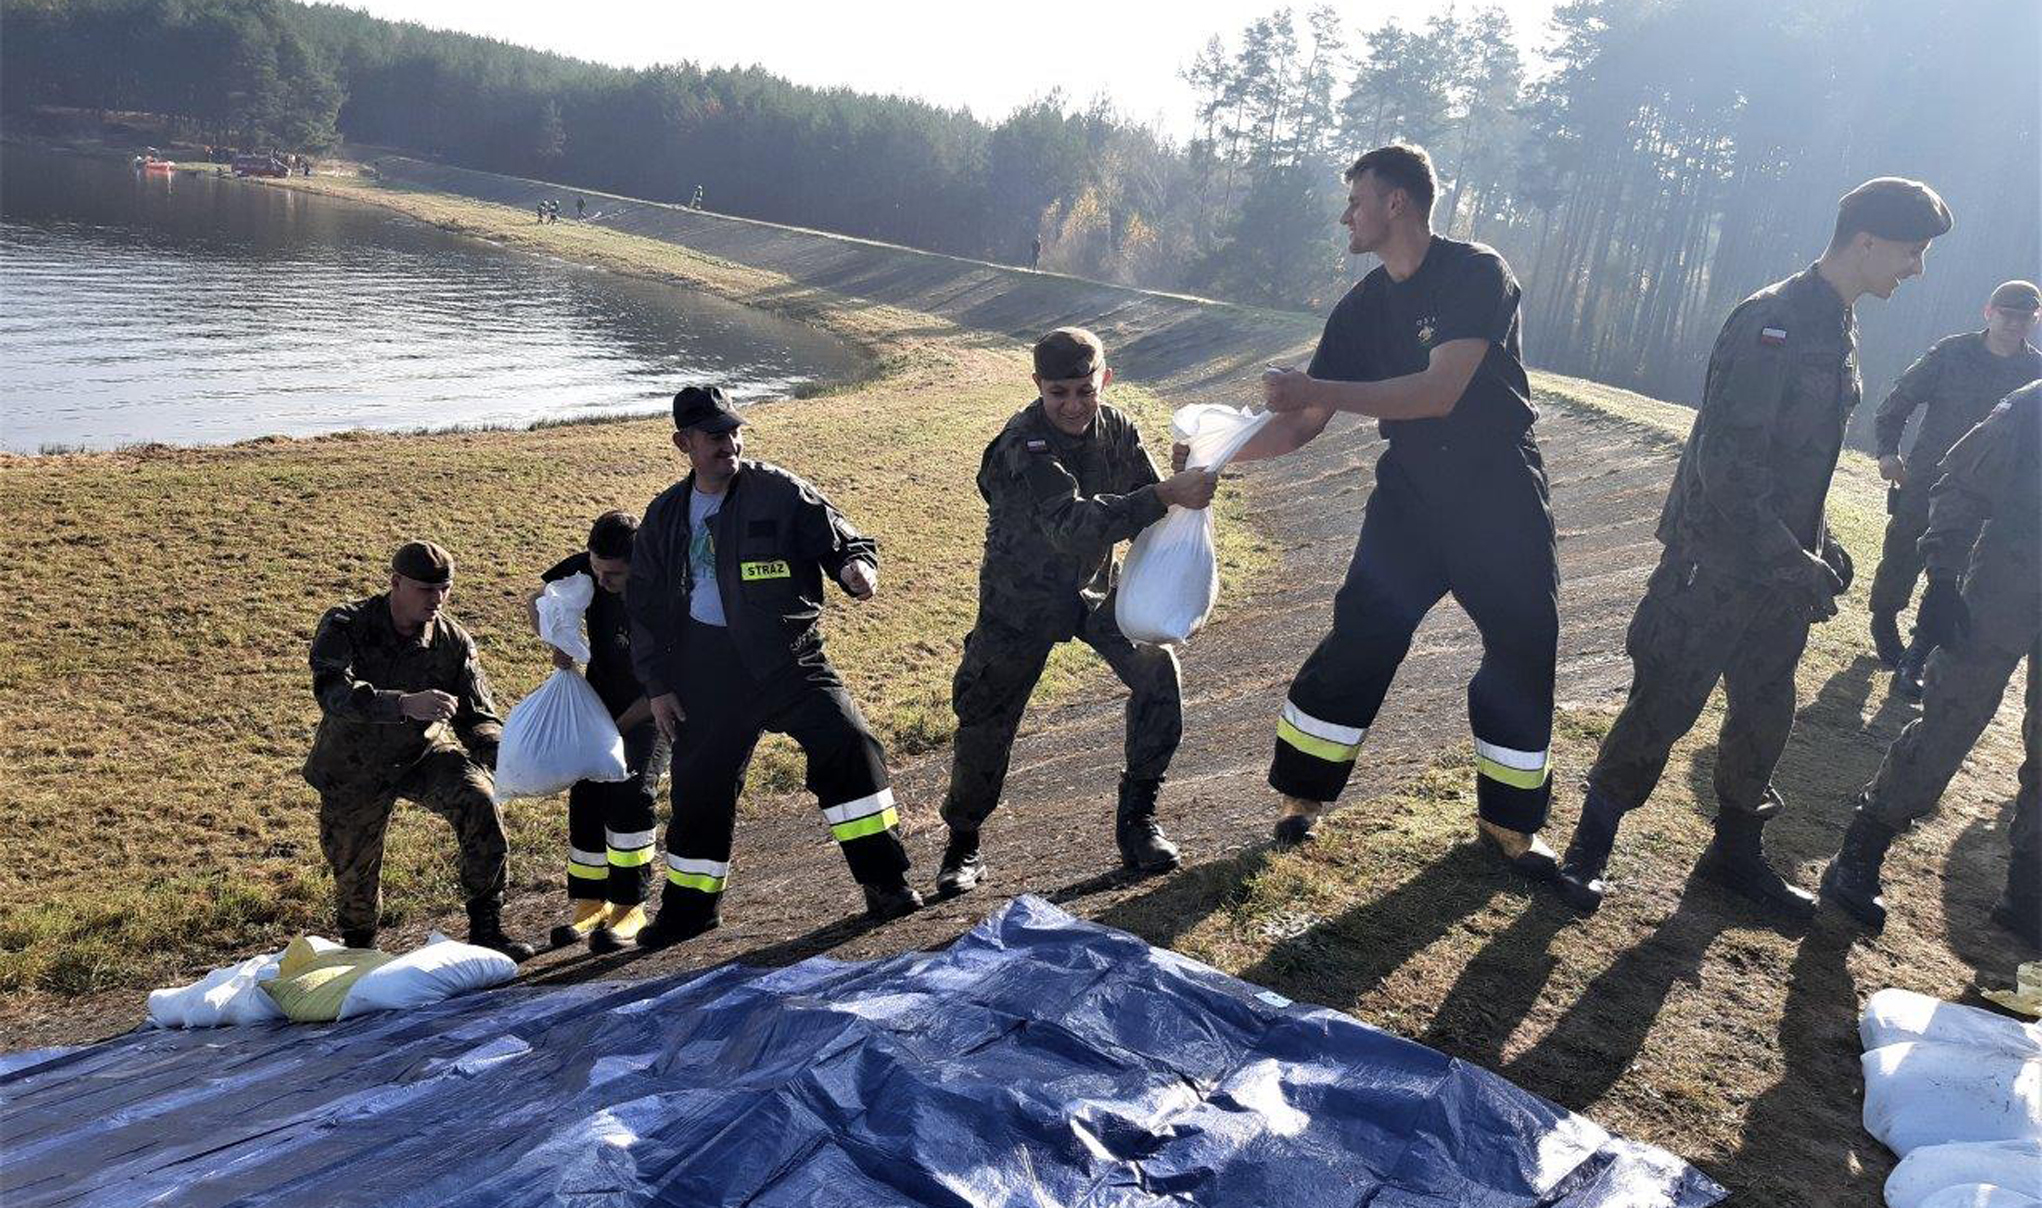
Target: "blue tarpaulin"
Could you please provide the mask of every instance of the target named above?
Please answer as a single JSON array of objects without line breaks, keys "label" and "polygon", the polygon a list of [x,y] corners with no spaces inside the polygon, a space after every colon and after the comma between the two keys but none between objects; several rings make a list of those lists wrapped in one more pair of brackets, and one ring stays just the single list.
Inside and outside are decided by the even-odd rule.
[{"label": "blue tarpaulin", "polygon": [[0,1200],[9,1205],[672,1205],[677,1206],[1140,1205],[1633,1208],[1714,1204],[1724,1190],[1665,1151],[1627,1141],[1486,1071],[1329,1010],[1308,1008],[1032,898],[1015,899],[946,950],[851,964],[819,957],[781,970],[737,966],[650,981],[502,990],[343,1023],[138,1032],[0,1074]]}]

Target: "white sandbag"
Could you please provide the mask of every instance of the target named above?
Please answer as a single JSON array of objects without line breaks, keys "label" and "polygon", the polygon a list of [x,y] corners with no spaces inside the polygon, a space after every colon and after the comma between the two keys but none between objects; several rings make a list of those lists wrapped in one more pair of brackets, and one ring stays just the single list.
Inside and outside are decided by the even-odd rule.
[{"label": "white sandbag", "polygon": [[[283,1013],[261,985],[276,978],[283,951],[269,954],[256,956],[213,971],[189,986],[152,990],[148,996],[148,1018],[154,1026],[169,1028],[196,1028],[259,1023],[285,1019]],[[342,946],[319,937],[307,937],[308,943],[321,952],[336,950]]]},{"label": "white sandbag", "polygon": [[574,669],[556,669],[535,691],[517,704],[505,720],[494,779],[496,801],[503,802],[517,797],[544,796],[559,792],[580,780],[623,781],[628,774],[622,737],[595,689]]},{"label": "white sandbag", "polygon": [[590,661],[591,653],[583,628],[585,614],[593,599],[596,585],[588,574],[575,574],[545,584],[535,604],[541,638],[583,665]]},{"label": "white sandbag", "polygon": [[2042,1057],[2042,1026],[2019,1021],[1983,1009],[1956,1004],[1905,989],[1888,988],[1871,995],[1860,1016],[1861,1047],[1867,1051],[1891,1044],[1913,1041],[1928,1041],[1986,1048],[2026,1057]]},{"label": "white sandbag", "polygon": [[[1193,510],[1173,505],[1164,517],[1136,536],[1123,566],[1117,590],[1115,620],[1122,633],[1132,641],[1161,645],[1187,641],[1205,622],[1217,601],[1219,581],[1210,508]],[[1185,467],[1219,472],[1271,419],[1273,414],[1213,404],[1197,404],[1177,409],[1172,418],[1173,437],[1190,447]]]},{"label": "white sandbag", "polygon": [[1970,1184],[1944,1188],[1921,1201],[1918,1208],[2042,1208],[2042,1200],[2018,1190],[2000,1186]]},{"label": "white sandbag", "polygon": [[1925,1145],[1912,1150],[1892,1171],[1883,1187],[1887,1208],[1924,1208],[1931,1196],[1946,1189],[1979,1186],[2042,1191],[2042,1139],[2028,1138],[1996,1142]]},{"label": "white sandbag", "polygon": [[1866,1052],[1861,1059],[1865,1080],[1864,1123],[1866,1130],[1903,1158],[1919,1147],[1954,1142],[1980,1142],[2042,1137],[2042,1059],[2020,1057],[1995,1049],[1928,1041],[1894,1043]]},{"label": "white sandbag", "polygon": [[459,942],[435,933],[426,944],[362,975],[349,990],[336,1017],[341,1020],[378,1010],[412,1008],[438,1002],[456,994],[505,983],[516,977],[517,964],[508,956],[494,950]]}]

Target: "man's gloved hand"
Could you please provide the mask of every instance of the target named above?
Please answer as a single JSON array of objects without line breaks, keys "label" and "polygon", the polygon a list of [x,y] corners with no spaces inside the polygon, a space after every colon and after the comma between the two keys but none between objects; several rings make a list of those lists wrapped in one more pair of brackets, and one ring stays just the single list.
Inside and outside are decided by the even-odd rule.
[{"label": "man's gloved hand", "polygon": [[1839,592],[1848,590],[1854,580],[1854,563],[1847,549],[1835,539],[1834,535],[1826,532],[1824,536],[1821,556],[1823,561],[1836,575],[1843,585]]},{"label": "man's gloved hand", "polygon": [[1915,630],[1916,638],[1924,647],[1949,646],[1961,643],[1969,636],[1971,619],[1962,594],[1960,578],[1954,575],[1932,576],[1917,613]]},{"label": "man's gloved hand", "polygon": [[1797,561],[1789,564],[1778,574],[1777,581],[1788,594],[1807,609],[1811,620],[1819,622],[1828,620],[1837,614],[1836,598],[1846,589],[1844,579],[1823,559],[1802,550]]}]

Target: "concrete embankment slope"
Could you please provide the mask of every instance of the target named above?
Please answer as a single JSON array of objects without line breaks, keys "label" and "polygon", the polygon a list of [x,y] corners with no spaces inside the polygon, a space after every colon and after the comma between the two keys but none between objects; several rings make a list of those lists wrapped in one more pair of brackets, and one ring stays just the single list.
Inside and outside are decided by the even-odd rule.
[{"label": "concrete embankment slope", "polygon": [[529,213],[540,200],[562,201],[570,214],[575,195],[588,199],[592,223],[626,233],[665,241],[736,263],[785,275],[802,285],[948,319],[965,328],[1029,340],[1055,325],[1082,324],[1101,334],[1117,370],[1150,382],[1195,386],[1238,377],[1260,364],[1257,358],[1293,351],[1319,329],[1312,318],[1124,287],[707,212],[390,156],[373,161],[384,181],[511,206]]}]

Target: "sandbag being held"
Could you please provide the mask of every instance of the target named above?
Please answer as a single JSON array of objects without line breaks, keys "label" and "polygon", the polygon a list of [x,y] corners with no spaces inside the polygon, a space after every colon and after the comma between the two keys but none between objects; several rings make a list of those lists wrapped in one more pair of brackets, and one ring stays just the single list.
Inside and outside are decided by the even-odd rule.
[{"label": "sandbag being held", "polygon": [[[557,669],[542,685],[513,708],[505,721],[495,774],[496,801],[555,794],[582,780],[614,782],[629,778],[622,737],[596,690],[573,668]],[[543,639],[584,664],[591,655],[581,624],[596,587],[589,575],[577,574],[546,584],[535,606]]]},{"label": "sandbag being held", "polygon": [[[1217,600],[1219,579],[1213,536],[1211,510],[1171,506],[1166,516],[1137,535],[1126,559],[1118,585],[1115,618],[1122,633],[1132,641],[1161,645],[1184,642],[1206,622]],[[1172,416],[1173,437],[1190,447],[1185,467],[1219,472],[1274,415],[1215,404],[1195,404],[1178,409]]]}]

